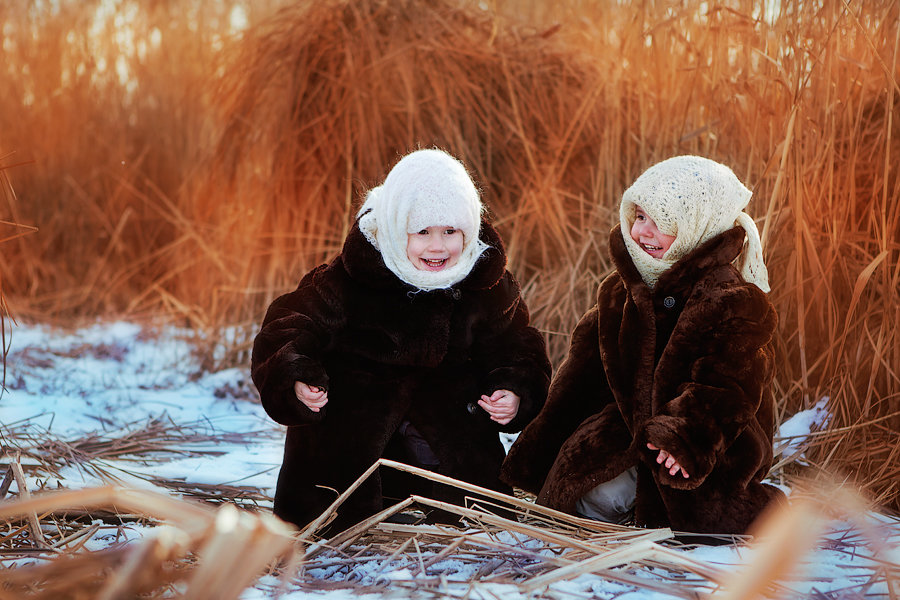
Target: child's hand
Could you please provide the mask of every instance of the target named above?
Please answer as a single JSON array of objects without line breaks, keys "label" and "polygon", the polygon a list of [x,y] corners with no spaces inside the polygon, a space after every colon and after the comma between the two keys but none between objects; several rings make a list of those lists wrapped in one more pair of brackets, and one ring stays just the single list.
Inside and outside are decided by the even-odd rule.
[{"label": "child's hand", "polygon": [[517,414],[520,402],[520,398],[514,393],[508,390],[497,390],[490,396],[482,395],[478,403],[490,416],[491,419],[502,425],[509,423]]},{"label": "child's hand", "polygon": [[294,384],[294,389],[297,399],[310,409],[313,412],[319,412],[322,407],[328,402],[327,391],[321,388],[314,386],[310,386],[305,383],[296,380]]},{"label": "child's hand", "polygon": [[652,450],[658,450],[659,452],[656,461],[659,464],[664,464],[669,471],[670,475],[675,476],[678,472],[680,470],[684,478],[689,478],[689,474],[684,469],[671,454],[663,450],[648,442],[647,447]]}]

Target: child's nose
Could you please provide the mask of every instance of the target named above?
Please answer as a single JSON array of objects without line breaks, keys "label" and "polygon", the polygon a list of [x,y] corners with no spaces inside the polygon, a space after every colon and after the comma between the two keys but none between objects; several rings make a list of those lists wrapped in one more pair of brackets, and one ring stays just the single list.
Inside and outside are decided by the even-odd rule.
[{"label": "child's nose", "polygon": [[442,251],[445,246],[443,239],[439,236],[430,236],[429,244],[428,249],[432,251]]}]

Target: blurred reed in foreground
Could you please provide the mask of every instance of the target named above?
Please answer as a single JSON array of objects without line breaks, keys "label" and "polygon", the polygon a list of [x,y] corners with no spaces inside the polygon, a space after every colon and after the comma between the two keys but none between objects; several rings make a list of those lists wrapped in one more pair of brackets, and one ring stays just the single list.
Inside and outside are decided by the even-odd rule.
[{"label": "blurred reed in foreground", "polygon": [[[459,488],[480,498],[458,506],[415,495],[328,539],[319,537],[320,529],[347,498],[345,493],[300,533],[268,514],[258,515],[225,504],[217,508],[149,491],[112,486],[30,494],[17,457],[0,457],[15,477],[17,499],[0,500],[0,522],[4,523],[0,561],[18,566],[0,569],[0,599],[164,597],[219,600],[239,597],[251,585],[274,596],[297,589],[318,592],[343,588],[356,595],[431,595],[450,598],[489,597],[503,584],[504,593],[527,597],[572,593],[551,589],[551,585],[591,574],[629,590],[688,599],[703,597],[733,600],[798,597],[790,581],[823,546],[844,552],[835,565],[853,573],[838,593],[895,595],[900,589],[900,567],[896,554],[896,530],[879,531],[865,505],[850,491],[829,487],[768,515],[744,557],[735,556],[737,565],[725,566],[684,551],[692,547],[690,536],[663,529],[642,529],[583,519],[393,461],[379,460],[349,489],[353,490],[377,469],[398,469]],[[459,517],[463,528],[440,525],[398,525],[386,520],[400,511],[440,509]],[[92,551],[85,546],[102,529],[120,529],[145,521],[157,525],[136,539]],[[833,528],[835,518],[851,522]],[[260,582],[261,575],[277,576]]]},{"label": "blurred reed in foreground", "polygon": [[266,303],[294,285],[301,273],[336,253],[365,189],[378,182],[398,157],[412,148],[438,145],[464,159],[480,183],[538,326],[546,332],[555,364],[565,351],[569,333],[607,272],[606,239],[621,192],[648,165],[673,154],[699,153],[728,164],[755,192],[750,208],[765,236],[775,305],[780,315],[778,392],[783,415],[828,396],[834,417],[810,457],[817,468],[850,473],[875,501],[900,508],[900,187],[894,167],[899,150],[898,3],[782,2],[770,13],[748,0],[714,4],[691,0],[681,3],[496,2],[490,6],[447,0],[331,0],[297,3],[264,20],[277,2],[247,13],[248,29],[233,32],[228,9],[217,2],[198,2],[191,18],[178,17],[179,3],[123,3],[120,15],[95,32],[98,2],[62,2],[56,12],[6,8],[1,13],[6,84],[0,90],[3,164],[36,161],[10,170],[19,194],[10,220],[38,225],[41,235],[5,245],[1,276],[15,310],[34,319],[59,320],[103,314],[166,314],[194,326],[226,353],[214,355],[223,362],[241,363]]}]

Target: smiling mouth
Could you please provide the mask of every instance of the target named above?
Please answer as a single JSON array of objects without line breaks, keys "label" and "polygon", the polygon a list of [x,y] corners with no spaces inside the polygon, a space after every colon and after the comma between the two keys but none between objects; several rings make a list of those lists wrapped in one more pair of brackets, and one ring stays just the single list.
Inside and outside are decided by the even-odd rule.
[{"label": "smiling mouth", "polygon": [[448,259],[447,258],[439,259],[427,259],[423,258],[422,261],[428,268],[433,269],[439,269],[443,268],[446,263]]}]

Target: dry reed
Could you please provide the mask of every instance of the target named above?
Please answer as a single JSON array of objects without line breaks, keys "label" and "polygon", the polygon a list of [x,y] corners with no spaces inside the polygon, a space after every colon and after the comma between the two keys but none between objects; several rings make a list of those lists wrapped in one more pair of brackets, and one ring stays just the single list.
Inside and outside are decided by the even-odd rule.
[{"label": "dry reed", "polygon": [[[898,152],[898,3],[894,2],[791,1],[768,5],[742,0],[710,5],[704,2],[620,4],[569,2],[496,3],[353,0],[296,3],[269,19],[258,18],[278,2],[250,14],[250,27],[240,37],[231,34],[220,2],[200,2],[194,19],[172,19],[170,3],[122,3],[136,50],[130,53],[114,19],[94,32],[95,2],[61,2],[56,13],[6,6],[1,13],[6,84],[0,91],[0,119],[6,164],[34,162],[11,170],[22,199],[10,205],[10,221],[36,224],[42,234],[6,244],[0,276],[14,308],[33,318],[49,319],[110,313],[167,313],[214,334],[226,325],[238,325],[237,337],[206,337],[228,345],[227,362],[241,363],[266,303],[293,285],[303,271],[337,252],[364,190],[378,181],[402,152],[436,144],[463,158],[482,187],[538,326],[546,333],[555,364],[559,363],[574,323],[590,303],[598,281],[607,273],[606,238],[621,192],[646,166],[675,153],[699,153],[727,163],[755,192],[750,208],[765,236],[775,304],[780,316],[777,391],[783,416],[828,395],[834,418],[809,457],[821,471],[847,472],[879,503],[900,508],[900,334],[900,184],[894,166]],[[115,70],[121,54],[131,76],[124,85]]]},{"label": "dry reed", "polygon": [[[3,286],[3,273],[0,271],[0,362],[2,362],[2,376],[0,376],[0,398],[6,390],[6,360],[9,349],[8,330],[8,323],[11,318]],[[4,230],[0,240],[1,245],[33,232],[37,229],[30,226],[24,226],[15,222],[0,220],[0,227]],[[0,204],[8,209],[15,199],[15,194],[6,172],[7,167],[0,163]],[[1,162],[4,157],[0,157]]]},{"label": "dry reed", "polygon": [[[791,573],[811,558],[826,520],[840,517],[858,521],[843,532],[832,532],[832,548],[847,547],[860,594],[883,587],[896,594],[900,568],[891,549],[897,543],[873,528],[865,515],[868,509],[855,494],[833,487],[804,491],[806,499],[771,515],[759,527],[750,557],[731,570],[690,556],[669,529],[639,529],[582,519],[393,461],[380,460],[315,521],[299,533],[273,518],[242,512],[227,504],[219,509],[150,492],[114,487],[29,494],[16,457],[5,457],[16,474],[17,499],[0,501],[0,562],[27,560],[28,564],[0,570],[0,598],[104,598],[133,597],[236,598],[250,585],[271,591],[349,589],[356,594],[397,592],[464,599],[483,586],[504,583],[523,597],[554,593],[550,585],[590,574],[640,590],[689,599],[704,597],[735,599],[790,596],[788,584]],[[325,540],[316,534],[351,491],[378,468],[396,468],[473,494],[464,507],[415,496]],[[385,521],[392,515],[415,506],[458,515],[461,527],[442,525],[398,525]],[[129,523],[157,523],[139,539],[91,551],[84,544],[102,528],[121,531]],[[95,518],[110,513],[121,515],[116,522]],[[264,573],[278,575],[278,581],[257,579]],[[453,575],[465,564],[467,576]]]}]

